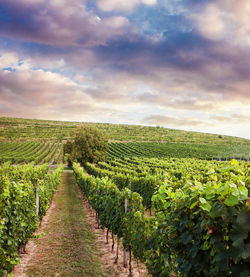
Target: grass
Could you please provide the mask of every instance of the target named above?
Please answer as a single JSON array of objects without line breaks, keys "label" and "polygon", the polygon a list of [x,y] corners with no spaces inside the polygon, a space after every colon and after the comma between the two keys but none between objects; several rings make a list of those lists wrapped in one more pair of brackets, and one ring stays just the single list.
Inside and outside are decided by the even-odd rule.
[{"label": "grass", "polygon": [[59,188],[54,198],[55,206],[50,216],[49,223],[43,231],[46,234],[36,240],[37,250],[35,254],[29,263],[26,272],[27,276],[108,276],[106,272],[102,268],[100,259],[98,258],[96,246],[95,237],[90,230],[86,222],[84,212],[82,208],[82,201],[77,192],[72,171],[66,170],[63,174],[63,179],[62,184]]}]

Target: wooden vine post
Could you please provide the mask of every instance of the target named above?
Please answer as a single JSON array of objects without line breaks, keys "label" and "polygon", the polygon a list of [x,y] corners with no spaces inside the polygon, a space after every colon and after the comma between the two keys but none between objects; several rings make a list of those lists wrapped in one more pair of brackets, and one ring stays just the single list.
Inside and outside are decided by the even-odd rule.
[{"label": "wooden vine post", "polygon": [[109,242],[109,229],[107,227],[106,236],[106,244],[110,243]]},{"label": "wooden vine post", "polygon": [[129,246],[129,276],[131,277],[132,275],[132,253],[131,246]]},{"label": "wooden vine post", "polygon": [[98,230],[100,227],[100,222],[98,217],[98,213],[96,212],[95,211],[96,215],[97,227]]},{"label": "wooden vine post", "polygon": [[117,248],[116,252],[115,265],[118,261],[119,257],[119,242],[120,238],[118,236],[117,239]]},{"label": "wooden vine post", "polygon": [[[132,255],[131,251],[132,253],[131,248],[131,246],[129,246],[129,277],[133,276],[132,275]],[[132,184],[130,179],[129,184],[129,188],[132,192]],[[127,207],[126,205],[125,214],[127,211]],[[127,198],[126,200],[125,198],[125,204],[126,202]]]},{"label": "wooden vine post", "polygon": [[115,242],[114,239],[114,235],[112,231],[112,253],[114,250]]},{"label": "wooden vine post", "polygon": [[[124,247],[124,256],[123,254],[124,259],[123,264],[124,262],[124,266],[126,269],[128,265],[127,262],[127,252]],[[125,208],[125,213],[127,213],[127,209],[128,201],[129,200],[125,199],[124,210]]]}]

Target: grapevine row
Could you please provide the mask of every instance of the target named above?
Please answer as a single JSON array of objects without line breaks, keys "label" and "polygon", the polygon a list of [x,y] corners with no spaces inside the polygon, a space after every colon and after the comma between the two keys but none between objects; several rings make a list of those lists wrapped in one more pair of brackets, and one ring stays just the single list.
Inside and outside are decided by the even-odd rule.
[{"label": "grapevine row", "polygon": [[[59,166],[56,170],[51,173],[48,173],[48,165],[46,164],[38,167],[33,164],[12,166],[8,162],[0,168],[0,275],[5,276],[19,260],[19,256],[18,253],[20,248],[24,247],[27,242],[32,236],[33,232],[37,229],[40,219],[44,215],[49,206],[50,201],[55,191],[58,184],[60,183],[63,166]],[[38,217],[36,213],[37,209],[36,202],[36,190],[38,190],[39,200],[39,204]]]},{"label": "grapevine row", "polygon": [[[74,170],[79,184],[88,198],[91,204],[96,210],[102,225],[110,230],[119,237],[123,237],[123,243],[125,248],[133,251],[135,257],[144,261],[147,266],[149,273],[156,276],[249,276],[248,265],[250,257],[250,242],[248,233],[250,229],[249,204],[249,188],[250,184],[249,171],[249,163],[235,161],[222,163],[183,159],[175,164],[174,160],[168,164],[168,171],[165,176],[165,180],[159,180],[158,186],[152,187],[151,198],[143,199],[147,193],[149,183],[144,183],[144,189],[138,191],[138,187],[143,183],[136,183],[134,176],[124,175],[103,169],[87,164],[87,171],[97,177],[90,177],[74,164]],[[153,207],[154,217],[146,217],[143,208],[149,204]],[[124,213],[124,198],[128,199],[128,214]],[[140,192],[140,196],[132,191]],[[107,176],[101,179],[97,178]]]}]

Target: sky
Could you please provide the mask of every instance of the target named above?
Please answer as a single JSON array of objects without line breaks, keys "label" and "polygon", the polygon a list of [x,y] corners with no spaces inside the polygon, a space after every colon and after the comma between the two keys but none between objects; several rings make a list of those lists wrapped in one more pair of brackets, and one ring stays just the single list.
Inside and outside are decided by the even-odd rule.
[{"label": "sky", "polygon": [[250,0],[69,0],[0,0],[0,116],[92,122],[162,126],[170,128],[222,134],[250,138]]}]

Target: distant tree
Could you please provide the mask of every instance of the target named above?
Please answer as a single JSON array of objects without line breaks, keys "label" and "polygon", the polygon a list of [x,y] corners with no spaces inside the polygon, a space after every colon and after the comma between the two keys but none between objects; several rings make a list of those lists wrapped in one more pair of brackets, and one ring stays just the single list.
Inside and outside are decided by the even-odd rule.
[{"label": "distant tree", "polygon": [[75,135],[73,141],[68,141],[64,146],[64,153],[66,154],[68,161],[70,167],[74,161],[81,163],[82,165],[87,162],[94,163],[105,160],[108,146],[108,140],[105,134],[101,131],[93,127],[89,126],[84,126],[77,129]]},{"label": "distant tree", "polygon": [[71,168],[73,161],[72,157],[73,159],[72,155],[71,157],[73,150],[73,141],[67,141],[63,146],[64,158],[68,163],[68,164]]}]

